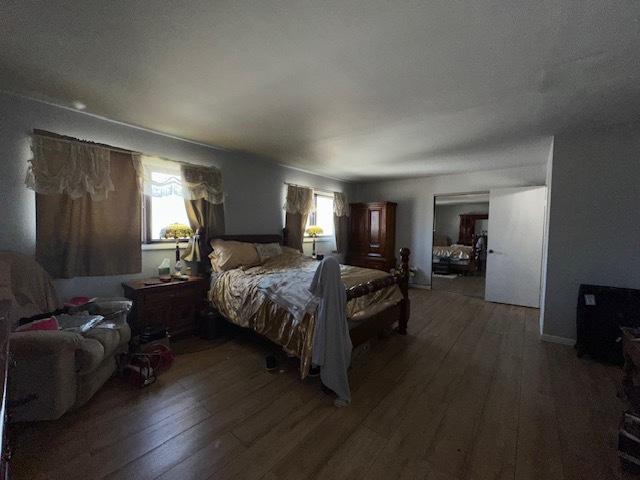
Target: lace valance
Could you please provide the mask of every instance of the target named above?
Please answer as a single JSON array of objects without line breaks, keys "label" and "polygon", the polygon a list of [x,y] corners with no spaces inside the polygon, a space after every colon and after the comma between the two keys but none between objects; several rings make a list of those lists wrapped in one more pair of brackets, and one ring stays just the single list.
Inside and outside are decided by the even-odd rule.
[{"label": "lace valance", "polygon": [[293,214],[299,213],[300,214],[306,215],[313,211],[314,207],[314,194],[313,189],[310,188],[292,185],[288,185],[286,201],[283,207],[286,212]]},{"label": "lace valance", "polygon": [[221,171],[217,167],[181,164],[182,184],[183,198],[193,200],[203,199],[212,204],[222,204],[224,200],[222,177]]},{"label": "lace valance", "polygon": [[172,161],[157,157],[141,155],[139,173],[145,195],[160,197],[175,195],[190,200],[204,199],[213,204],[220,204],[224,202],[221,171],[216,167],[194,165]]},{"label": "lace valance", "polygon": [[179,163],[152,156],[141,155],[137,169],[141,184],[145,195],[155,197],[162,197],[174,195],[183,196],[183,190],[181,178],[181,171]]},{"label": "lace valance", "polygon": [[334,192],[334,215],[337,217],[345,217],[349,216],[349,205],[347,201],[347,198],[345,194],[340,192]]},{"label": "lace valance", "polygon": [[[33,135],[32,140],[33,157],[30,162],[25,181],[27,187],[41,194],[66,194],[73,199],[78,199],[88,193],[94,201],[107,200],[109,192],[116,191],[111,179],[111,149],[104,146],[89,144],[84,142]],[[193,165],[168,160],[158,157],[131,152],[132,163],[138,175],[140,187],[144,194],[154,197],[162,197],[174,195],[190,200],[203,199],[212,204],[222,204],[224,200],[221,171],[217,167]]]},{"label": "lace valance", "polygon": [[40,194],[50,195],[57,194],[66,194],[73,199],[78,199],[88,193],[93,201],[99,201],[107,199],[109,193],[115,190],[111,179],[110,150],[104,147],[66,140],[33,135],[32,140],[33,157],[29,162],[29,166],[25,182],[27,187]]}]

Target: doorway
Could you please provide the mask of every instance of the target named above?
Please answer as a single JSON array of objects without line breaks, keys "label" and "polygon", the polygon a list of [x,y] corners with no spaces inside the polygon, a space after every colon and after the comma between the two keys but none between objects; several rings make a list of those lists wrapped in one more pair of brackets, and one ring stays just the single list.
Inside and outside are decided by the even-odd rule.
[{"label": "doorway", "polygon": [[490,196],[488,192],[462,194],[438,195],[434,198],[433,244],[432,256],[432,273],[431,284],[433,290],[445,291],[478,298],[485,298],[487,250],[489,231],[489,216]]}]

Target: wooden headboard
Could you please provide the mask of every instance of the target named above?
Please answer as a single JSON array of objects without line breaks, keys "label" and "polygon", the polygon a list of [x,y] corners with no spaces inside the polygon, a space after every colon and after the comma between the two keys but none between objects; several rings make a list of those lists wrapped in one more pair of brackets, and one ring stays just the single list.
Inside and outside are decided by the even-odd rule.
[{"label": "wooden headboard", "polygon": [[238,235],[218,235],[214,236],[209,240],[215,240],[234,241],[256,243],[276,243],[283,244],[283,234],[240,234]]}]

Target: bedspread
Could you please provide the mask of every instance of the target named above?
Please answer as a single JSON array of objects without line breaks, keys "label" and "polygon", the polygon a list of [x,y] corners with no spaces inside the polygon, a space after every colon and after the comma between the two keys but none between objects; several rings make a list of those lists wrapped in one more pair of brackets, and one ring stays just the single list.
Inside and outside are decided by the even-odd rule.
[{"label": "bedspread", "polygon": [[[259,284],[269,276],[297,279],[312,278],[318,265],[317,261],[299,254],[285,254],[268,259],[263,265],[234,269],[214,275],[208,295],[210,301],[229,321],[242,327],[249,328],[262,335],[279,345],[289,354],[297,356],[300,360],[300,370],[303,378],[307,375],[311,362],[311,354],[315,324],[315,317],[313,313],[305,313],[301,319],[297,319],[286,310],[269,299],[259,288]],[[402,295],[397,284],[347,302],[347,318],[354,320],[365,318],[368,314],[396,304],[402,300]],[[347,288],[390,275],[386,272],[351,266],[341,265],[341,277]]]},{"label": "bedspread", "polygon": [[433,257],[448,258],[452,260],[469,260],[473,252],[473,247],[464,245],[454,244],[450,246],[433,246]]}]

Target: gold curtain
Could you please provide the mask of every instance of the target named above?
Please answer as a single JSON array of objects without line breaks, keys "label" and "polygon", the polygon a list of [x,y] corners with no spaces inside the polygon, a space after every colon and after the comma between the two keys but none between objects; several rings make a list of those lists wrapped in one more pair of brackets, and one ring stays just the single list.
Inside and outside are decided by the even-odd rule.
[{"label": "gold curtain", "polygon": [[300,251],[303,251],[303,241],[305,229],[309,213],[313,212],[314,204],[314,192],[311,188],[294,185],[288,185],[286,200],[283,208],[286,212],[285,227],[288,231],[287,240],[287,246],[294,248]]},{"label": "gold curtain", "polygon": [[336,246],[336,251],[339,253],[346,253],[348,247],[349,213],[349,205],[345,194],[340,192],[334,192],[334,226]]},{"label": "gold curtain", "polygon": [[114,190],[104,199],[94,202],[88,192],[75,200],[65,193],[57,194],[36,193],[36,259],[55,278],[71,278],[76,276],[128,274],[141,272],[141,250],[140,246],[141,224],[141,200],[138,179],[132,160],[132,154],[110,151],[110,175]]},{"label": "gold curtain", "polygon": [[341,216],[341,217],[334,215],[334,225],[336,245],[336,251],[339,253],[346,253],[348,246],[349,217],[345,216]]},{"label": "gold curtain", "polygon": [[308,215],[309,214],[293,213],[286,212],[285,228],[287,229],[287,246],[294,248],[300,251],[303,251],[303,243],[304,233],[307,221]]},{"label": "gold curtain", "polygon": [[195,200],[189,200],[185,199],[185,206],[190,225],[196,233],[200,228],[200,235],[194,237],[187,248],[182,258],[189,261],[201,261],[205,256],[203,251],[211,238],[216,235],[223,235],[225,231],[224,204],[213,204],[202,198]]}]

